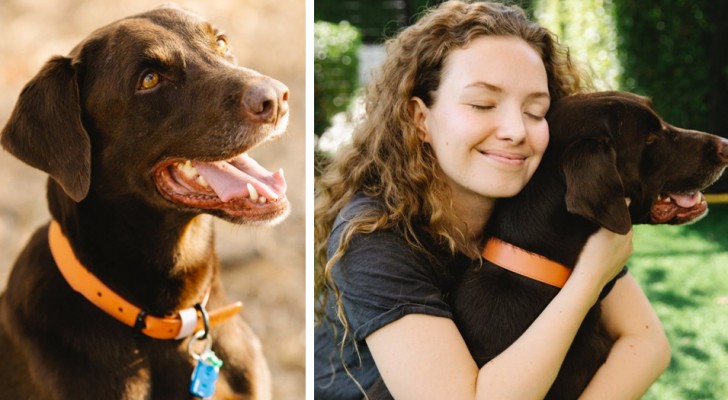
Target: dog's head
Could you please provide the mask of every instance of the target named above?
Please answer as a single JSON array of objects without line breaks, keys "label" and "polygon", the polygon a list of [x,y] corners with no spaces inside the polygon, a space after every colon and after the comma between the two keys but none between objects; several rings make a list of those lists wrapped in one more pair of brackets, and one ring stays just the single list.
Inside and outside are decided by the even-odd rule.
[{"label": "dog's head", "polygon": [[2,134],[2,145],[19,159],[48,173],[72,200],[79,203],[92,196],[112,204],[140,200],[159,209],[193,213],[207,212],[234,222],[265,222],[280,219],[287,214],[286,183],[281,172],[269,173],[247,154],[250,149],[283,133],[288,125],[288,90],[282,83],[249,69],[238,67],[223,33],[195,15],[172,6],[167,6],[121,20],[97,30],[73,49],[69,57],[53,57],[25,87]]},{"label": "dog's head", "polygon": [[[666,123],[655,111],[647,98],[624,92],[601,92],[570,96],[553,103],[548,118],[551,136],[550,147],[558,149],[561,158],[558,162],[566,182],[567,190],[566,197],[567,209],[615,232],[626,233],[632,224],[680,224],[694,221],[707,213],[707,204],[700,192],[718,179],[728,163],[728,140],[706,133],[678,128]],[[624,197],[632,198],[629,208],[625,205]]]}]

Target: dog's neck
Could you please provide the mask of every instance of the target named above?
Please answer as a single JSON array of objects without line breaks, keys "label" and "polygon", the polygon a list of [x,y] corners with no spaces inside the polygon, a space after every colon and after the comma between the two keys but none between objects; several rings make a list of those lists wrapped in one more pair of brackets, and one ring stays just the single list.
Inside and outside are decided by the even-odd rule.
[{"label": "dog's neck", "polygon": [[51,182],[48,189],[49,208],[54,219],[58,221],[69,240],[76,255],[86,268],[111,288],[138,306],[158,315],[163,315],[197,302],[209,288],[217,271],[218,260],[214,250],[214,239],[211,216],[175,212],[159,212],[143,206],[137,206],[133,200],[110,206],[97,199],[76,203],[66,196],[58,186]]},{"label": "dog's neck", "polygon": [[486,237],[494,237],[567,266],[573,268],[584,245],[590,235],[598,230],[598,226],[582,217],[568,212],[565,201],[566,186],[559,174],[548,170],[557,168],[553,160],[557,159],[555,149],[549,149],[537,171],[523,190],[513,198],[499,200],[486,227]]}]

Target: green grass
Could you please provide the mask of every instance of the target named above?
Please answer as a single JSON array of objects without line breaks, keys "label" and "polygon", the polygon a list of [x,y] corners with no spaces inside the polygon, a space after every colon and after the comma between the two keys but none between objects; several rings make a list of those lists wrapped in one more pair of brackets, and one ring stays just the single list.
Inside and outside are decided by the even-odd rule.
[{"label": "green grass", "polygon": [[725,375],[728,370],[728,205],[711,205],[711,211],[707,217],[695,224],[686,226],[639,226],[635,228],[634,239],[635,251],[629,263],[631,272],[641,284],[665,327],[672,349],[672,360],[669,368],[650,389],[644,399],[654,400],[715,399],[728,399],[728,380]]}]

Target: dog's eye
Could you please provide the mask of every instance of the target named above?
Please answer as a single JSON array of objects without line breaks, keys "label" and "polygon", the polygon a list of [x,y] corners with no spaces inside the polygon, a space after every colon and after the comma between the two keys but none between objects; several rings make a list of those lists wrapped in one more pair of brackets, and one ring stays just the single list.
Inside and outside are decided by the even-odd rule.
[{"label": "dog's eye", "polygon": [[660,135],[656,133],[653,132],[648,134],[646,141],[647,144],[651,144],[660,139]]},{"label": "dog's eye", "polygon": [[139,90],[147,90],[155,88],[160,82],[160,77],[158,73],[154,72],[150,72],[145,74],[140,83]]},{"label": "dog's eye", "polygon": [[225,36],[218,36],[215,44],[217,52],[224,54],[228,52],[229,51],[227,39]]}]

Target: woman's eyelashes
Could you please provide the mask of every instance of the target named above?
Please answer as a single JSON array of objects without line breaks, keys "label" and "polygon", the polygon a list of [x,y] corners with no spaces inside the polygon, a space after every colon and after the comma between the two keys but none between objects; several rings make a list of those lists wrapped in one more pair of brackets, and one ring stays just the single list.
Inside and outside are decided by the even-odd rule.
[{"label": "woman's eyelashes", "polygon": [[524,114],[529,118],[536,121],[541,121],[545,119],[545,113],[531,112],[525,112]]},{"label": "woman's eyelashes", "polygon": [[474,104],[468,104],[470,107],[474,109],[479,111],[483,111],[495,109],[496,106],[494,105]]},{"label": "woman's eyelashes", "polygon": [[[479,111],[488,111],[493,110],[497,108],[497,104],[493,104],[478,102],[468,102],[467,105],[474,110]],[[535,121],[541,121],[545,119],[546,112],[539,109],[531,110],[527,109],[522,113],[527,117]]]}]

